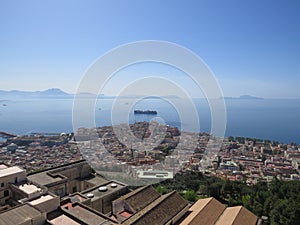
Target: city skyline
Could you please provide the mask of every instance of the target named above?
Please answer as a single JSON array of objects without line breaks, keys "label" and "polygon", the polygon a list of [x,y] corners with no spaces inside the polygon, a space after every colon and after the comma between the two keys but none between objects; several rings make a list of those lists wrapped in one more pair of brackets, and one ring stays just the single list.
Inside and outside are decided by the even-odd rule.
[{"label": "city skyline", "polygon": [[[120,1],[91,1],[87,2],[79,1],[52,1],[46,2],[30,1],[14,3],[9,1],[1,1],[0,6],[0,24],[2,28],[0,39],[1,81],[0,90],[45,90],[49,88],[59,88],[69,93],[75,93],[78,85],[87,69],[97,58],[113,48],[131,42],[146,40],[162,40],[176,43],[189,49],[201,57],[214,73],[225,96],[237,96],[245,94],[267,98],[300,98],[300,92],[297,86],[300,80],[300,68],[299,64],[300,54],[300,33],[299,29],[300,17],[298,13],[300,7],[300,3],[296,1],[283,2],[279,1],[249,2],[242,2],[236,1],[224,2],[192,1],[187,4],[179,1],[165,2],[151,1],[151,3],[135,1],[124,2]],[[118,90],[121,86],[115,85],[114,89]],[[154,73],[150,68],[146,73]],[[184,85],[188,86],[189,82],[183,81]],[[156,75],[161,75],[158,69]],[[174,74],[180,80],[180,75]],[[114,92],[110,91],[108,95]]]}]

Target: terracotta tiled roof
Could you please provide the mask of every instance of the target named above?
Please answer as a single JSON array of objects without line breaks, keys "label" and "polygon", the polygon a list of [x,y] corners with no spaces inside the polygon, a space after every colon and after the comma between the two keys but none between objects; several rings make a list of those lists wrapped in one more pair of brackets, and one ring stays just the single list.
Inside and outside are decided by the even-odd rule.
[{"label": "terracotta tiled roof", "polygon": [[217,222],[216,225],[256,225],[258,219],[256,215],[255,215],[244,207],[242,206],[237,206],[235,207],[228,207],[224,212]]},{"label": "terracotta tiled roof", "polygon": [[150,186],[145,186],[137,189],[125,195],[118,199],[122,199],[126,201],[126,203],[130,205],[135,211],[139,211],[144,208],[152,202],[161,196],[153,187],[149,185]]},{"label": "terracotta tiled roof", "polygon": [[213,198],[204,198],[206,199],[202,199],[198,200],[194,205],[193,204],[189,210],[191,213],[179,224],[182,225],[214,225],[225,209],[226,207],[221,203],[215,199]]},{"label": "terracotta tiled roof", "polygon": [[179,214],[187,210],[188,204],[176,191],[167,194],[160,197],[146,207],[142,210],[136,213],[131,217],[123,222],[123,224],[129,225],[158,225],[165,224],[169,221],[173,219]]}]

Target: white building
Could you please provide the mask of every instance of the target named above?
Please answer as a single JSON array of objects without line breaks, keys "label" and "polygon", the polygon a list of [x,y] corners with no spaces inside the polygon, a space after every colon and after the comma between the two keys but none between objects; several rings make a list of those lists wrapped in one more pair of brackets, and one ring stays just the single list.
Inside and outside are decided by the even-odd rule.
[{"label": "white building", "polygon": [[8,167],[2,164],[1,166],[0,164],[0,206],[3,205],[5,205],[7,200],[9,199],[11,194],[9,188],[10,184],[16,184],[18,183],[26,180],[26,171],[16,166],[10,167]]}]

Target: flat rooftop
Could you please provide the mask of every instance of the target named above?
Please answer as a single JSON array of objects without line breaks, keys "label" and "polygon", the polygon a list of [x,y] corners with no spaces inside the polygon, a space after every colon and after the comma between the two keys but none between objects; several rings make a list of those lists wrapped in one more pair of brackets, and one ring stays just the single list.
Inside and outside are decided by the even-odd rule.
[{"label": "flat rooftop", "polygon": [[81,160],[74,162],[63,165],[56,167],[48,169],[35,173],[30,174],[27,176],[28,180],[30,180],[42,185],[46,186],[60,181],[66,181],[69,179],[68,178],[63,176],[63,171],[70,168],[75,168],[78,166],[87,164],[88,163],[84,160]]},{"label": "flat rooftop", "polygon": [[67,180],[62,177],[57,175],[53,176],[52,176],[48,173],[51,171],[44,171],[46,172],[42,172],[30,175],[27,178],[32,181],[45,186],[59,181]]},{"label": "flat rooftop", "polygon": [[52,224],[57,225],[81,225],[81,224],[75,221],[71,218],[68,216],[64,214],[61,215],[51,220],[49,220]]},{"label": "flat rooftop", "polygon": [[22,184],[24,185],[19,185],[18,188],[25,193],[29,195],[30,194],[38,192],[40,192],[42,189],[32,184]]},{"label": "flat rooftop", "polygon": [[68,209],[68,212],[80,220],[90,225],[98,225],[107,224],[111,224],[111,221],[109,221],[104,217],[101,216],[97,214],[93,211],[81,206],[82,205],[76,205]]},{"label": "flat rooftop", "polygon": [[[109,182],[107,182],[99,186],[95,187],[91,189],[86,190],[80,193],[86,196],[87,196],[87,194],[91,193],[95,196],[92,199],[93,202],[93,199],[102,198],[104,196],[108,195],[112,193],[120,190],[127,186],[122,184],[121,184],[117,182],[111,181]],[[99,187],[105,187],[108,189],[105,191],[98,191]],[[110,185],[115,184],[116,184],[116,187],[113,187]]]},{"label": "flat rooftop", "polygon": [[174,177],[173,172],[165,171],[161,171],[157,170],[149,171],[138,170],[137,173],[137,174],[139,178],[158,179],[172,179]]},{"label": "flat rooftop", "polygon": [[29,200],[29,204],[33,205],[37,205],[39,204],[47,201],[54,198],[54,197],[48,194],[49,195],[45,195],[38,198],[34,200],[30,201]]},{"label": "flat rooftop", "polygon": [[70,197],[78,199],[81,203],[82,202],[84,201],[89,198],[87,196],[83,196],[80,194],[76,194],[78,193],[74,194]]},{"label": "flat rooftop", "polygon": [[96,175],[90,178],[85,179],[85,181],[90,183],[96,186],[98,186],[102,184],[106,184],[109,180],[108,180],[105,178],[98,175]]},{"label": "flat rooftop", "polygon": [[10,167],[2,169],[1,168],[0,178],[3,177],[4,177],[15,174],[24,172],[26,171],[16,166],[12,166],[14,167]]},{"label": "flat rooftop", "polygon": [[39,217],[43,214],[36,209],[32,207],[27,204],[25,204],[0,213],[0,224],[11,225],[21,224],[25,224],[26,221],[31,221],[32,217],[33,218]]}]

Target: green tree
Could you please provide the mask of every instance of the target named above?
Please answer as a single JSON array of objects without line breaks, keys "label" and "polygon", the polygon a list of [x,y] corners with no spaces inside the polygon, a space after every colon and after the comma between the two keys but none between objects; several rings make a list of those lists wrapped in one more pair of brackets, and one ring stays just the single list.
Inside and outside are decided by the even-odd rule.
[{"label": "green tree", "polygon": [[161,194],[165,194],[169,191],[168,190],[165,186],[161,185],[157,186],[155,189]]},{"label": "green tree", "polygon": [[198,197],[195,191],[193,190],[188,190],[184,192],[184,197],[187,201],[194,202],[198,199]]}]

